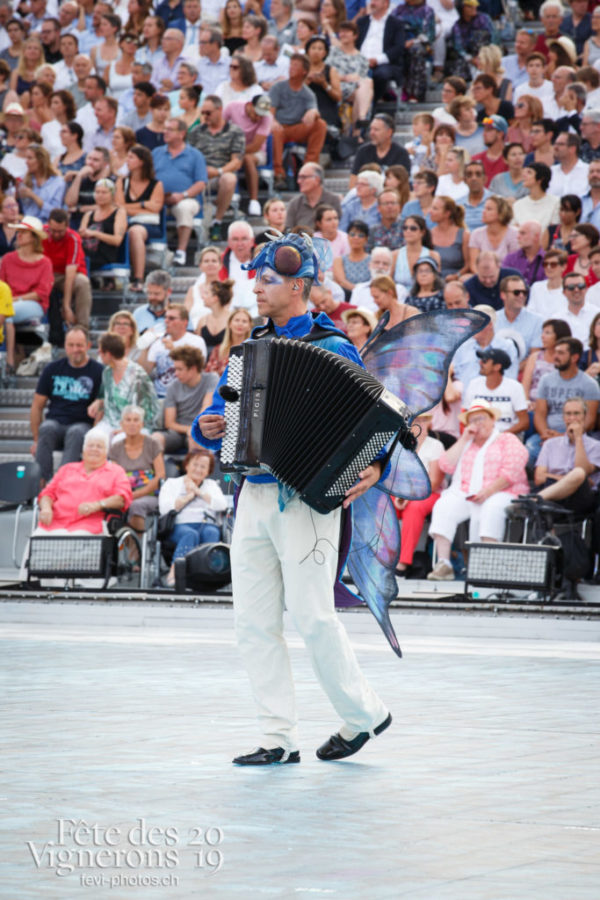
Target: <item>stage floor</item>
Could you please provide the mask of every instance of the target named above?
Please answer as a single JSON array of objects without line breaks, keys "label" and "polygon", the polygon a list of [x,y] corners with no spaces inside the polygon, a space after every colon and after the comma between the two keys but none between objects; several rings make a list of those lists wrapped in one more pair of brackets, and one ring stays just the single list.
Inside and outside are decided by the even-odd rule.
[{"label": "stage floor", "polygon": [[88,624],[57,614],[56,624],[15,621],[0,626],[2,685],[2,817],[0,897],[10,900],[88,898],[294,898],[465,900],[597,900],[600,890],[599,643],[492,637],[493,619],[486,633],[464,637],[415,635],[401,639],[406,658],[399,660],[388,649],[370,616],[343,615],[363,668],[394,714],[394,725],[351,760],[329,764],[318,761],[313,751],[340,724],[316,683],[301,643],[290,633],[301,720],[301,764],[250,770],[233,767],[230,758],[257,745],[252,703],[232,637],[231,609],[203,609],[191,620],[148,619],[135,628],[114,609],[105,624]]}]

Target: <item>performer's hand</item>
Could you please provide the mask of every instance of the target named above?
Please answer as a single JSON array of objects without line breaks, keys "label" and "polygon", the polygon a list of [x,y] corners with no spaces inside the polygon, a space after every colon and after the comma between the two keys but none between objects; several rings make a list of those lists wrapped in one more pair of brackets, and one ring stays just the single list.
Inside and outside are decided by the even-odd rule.
[{"label": "performer's hand", "polygon": [[216,440],[222,438],[225,434],[225,421],[223,416],[213,414],[202,416],[199,421],[199,426],[203,436],[211,440]]},{"label": "performer's hand", "polygon": [[381,463],[375,462],[359,473],[359,479],[346,493],[346,498],[342,505],[345,510],[352,504],[351,503],[363,494],[378,481],[381,476]]}]

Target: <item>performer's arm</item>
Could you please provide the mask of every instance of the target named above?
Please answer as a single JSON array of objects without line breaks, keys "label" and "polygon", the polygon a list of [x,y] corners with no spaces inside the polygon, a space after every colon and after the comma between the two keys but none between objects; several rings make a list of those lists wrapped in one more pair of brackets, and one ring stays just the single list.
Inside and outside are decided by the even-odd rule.
[{"label": "performer's arm", "polygon": [[192,425],[191,436],[196,443],[212,451],[218,452],[221,448],[221,440],[224,434],[224,416],[225,402],[219,392],[219,388],[227,382],[228,369],[226,368],[214,391],[211,404],[197,416]]}]

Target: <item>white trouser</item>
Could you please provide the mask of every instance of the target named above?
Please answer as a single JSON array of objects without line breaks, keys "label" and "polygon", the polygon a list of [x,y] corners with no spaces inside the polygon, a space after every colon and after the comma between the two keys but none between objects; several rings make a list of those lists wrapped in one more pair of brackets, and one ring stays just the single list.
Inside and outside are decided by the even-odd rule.
[{"label": "white trouser", "polygon": [[306,645],[317,678],[349,732],[371,731],[386,718],[388,711],[362,674],[347,635],[335,610],[333,593],[337,563],[340,528],[340,511],[321,516],[295,497],[281,513],[278,506],[278,490],[276,484],[256,484],[245,482],[239,499],[231,548],[233,594],[237,640],[248,673],[262,731],[261,745],[267,748],[279,746],[291,751],[298,748],[295,694],[288,649],[283,636],[284,603]]},{"label": "white trouser", "polygon": [[185,198],[170,207],[170,209],[176,221],[176,227],[187,227],[192,228],[194,219],[199,211],[200,206],[197,200],[193,198]]},{"label": "white trouser", "polygon": [[482,503],[478,504],[467,501],[465,493],[452,486],[442,493],[433,509],[429,534],[442,536],[452,542],[459,524],[469,518],[469,540],[476,541],[485,538],[501,541],[504,535],[505,521],[505,509],[515,497],[507,492],[499,492],[492,495]]}]

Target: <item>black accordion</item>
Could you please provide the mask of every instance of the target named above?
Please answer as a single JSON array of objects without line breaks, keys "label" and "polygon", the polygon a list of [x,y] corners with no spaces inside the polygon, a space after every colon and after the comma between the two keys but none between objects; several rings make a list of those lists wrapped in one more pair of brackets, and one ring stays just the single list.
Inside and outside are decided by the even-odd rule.
[{"label": "black accordion", "polygon": [[359,365],[309,342],[276,338],[248,341],[232,350],[229,361],[227,383],[219,390],[225,401],[224,415],[226,426],[220,456],[222,472],[244,472],[259,470],[271,473],[278,481],[297,492],[301,499],[318,512],[326,513],[341,505],[349,488],[356,482],[358,475],[397,434],[410,440],[408,421],[411,414],[406,405]]}]

